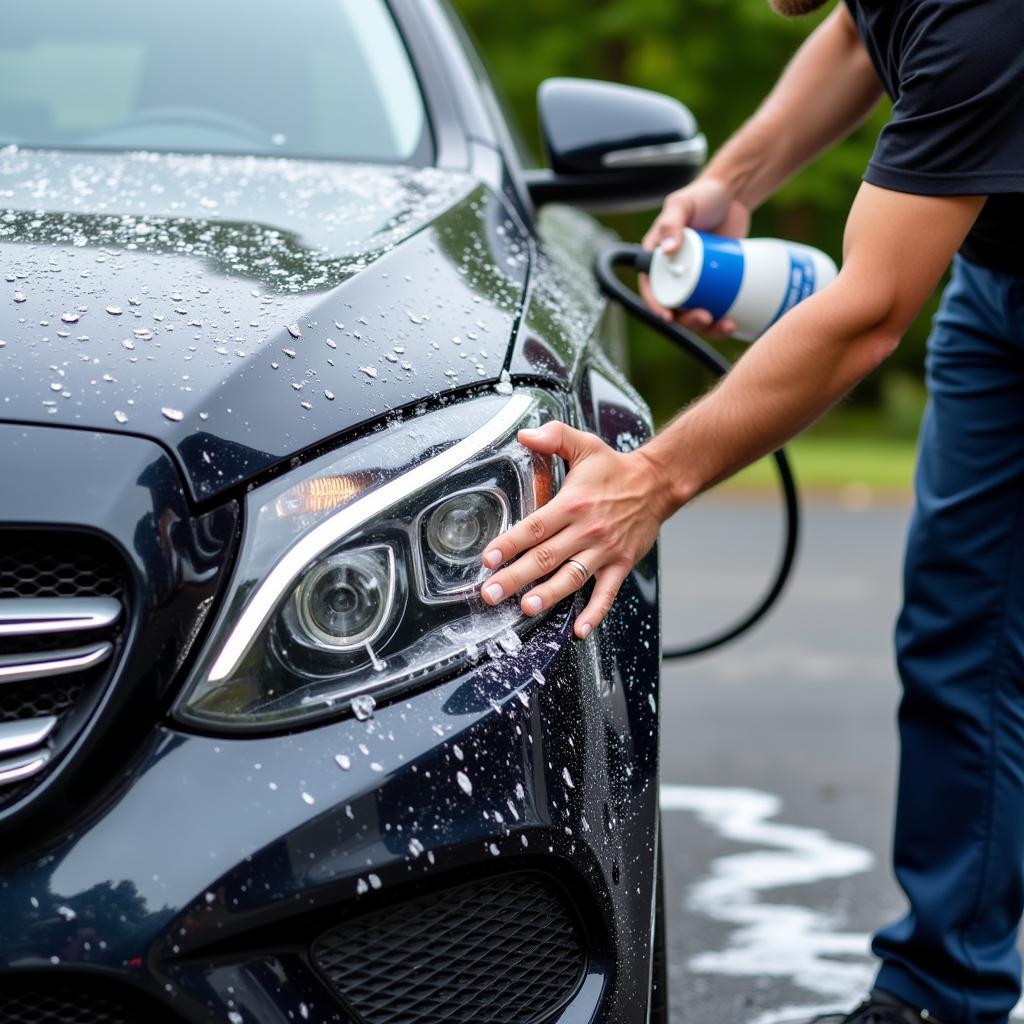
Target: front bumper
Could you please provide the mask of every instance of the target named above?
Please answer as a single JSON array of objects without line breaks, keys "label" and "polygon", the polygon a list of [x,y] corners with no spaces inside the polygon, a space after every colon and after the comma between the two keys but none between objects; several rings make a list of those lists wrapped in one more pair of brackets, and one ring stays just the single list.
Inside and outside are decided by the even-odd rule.
[{"label": "front bumper", "polygon": [[0,868],[0,1008],[5,983],[28,976],[54,983],[95,977],[144,995],[176,1021],[274,1024],[304,1020],[363,1024],[313,964],[310,949],[320,935],[376,908],[472,877],[528,870],[551,878],[572,906],[586,950],[586,964],[574,993],[550,1020],[643,1023],[647,1015],[657,811],[657,653],[635,639],[657,634],[654,556],[635,569],[609,622],[585,644],[570,639],[568,614],[541,624],[515,657],[484,663],[461,676],[381,707],[370,721],[343,720],[286,736],[224,739],[158,727],[113,784],[82,810],[73,826],[23,852],[8,843]]}]

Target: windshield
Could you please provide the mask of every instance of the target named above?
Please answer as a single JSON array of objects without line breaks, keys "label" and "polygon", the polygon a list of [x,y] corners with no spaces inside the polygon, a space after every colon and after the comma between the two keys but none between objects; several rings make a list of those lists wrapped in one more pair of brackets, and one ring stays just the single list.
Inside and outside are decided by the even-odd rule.
[{"label": "windshield", "polygon": [[284,3],[248,0],[0,0],[4,27],[0,39],[0,144],[77,149],[116,149],[253,154],[393,162],[425,162],[431,145],[422,98],[406,51],[383,0],[288,0]]}]

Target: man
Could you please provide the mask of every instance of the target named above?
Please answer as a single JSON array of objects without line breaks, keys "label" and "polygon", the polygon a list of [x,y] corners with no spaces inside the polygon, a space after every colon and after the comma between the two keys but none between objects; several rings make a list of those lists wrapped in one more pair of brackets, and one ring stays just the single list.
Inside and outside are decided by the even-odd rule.
[{"label": "man", "polygon": [[[900,715],[902,755],[895,843],[895,871],[911,905],[907,917],[875,935],[874,950],[882,962],[875,989],[865,1003],[839,1021],[886,1024],[936,1018],[950,1024],[1005,1021],[1019,994],[1020,967],[1015,938],[1024,900],[1024,246],[1024,4],[1019,0],[846,0],[811,34],[753,118],[721,149],[697,181],[668,197],[644,244],[677,247],[684,225],[735,235],[745,233],[751,211],[820,151],[851,132],[886,89],[894,101],[892,120],[882,132],[847,221],[842,272],[832,285],[798,305],[761,337],[722,383],[634,453],[616,453],[596,438],[556,422],[520,436],[527,448],[564,457],[571,469],[557,498],[498,538],[483,555],[486,566],[497,570],[482,589],[492,605],[536,582],[519,600],[530,616],[575,592],[593,575],[594,593],[576,620],[575,634],[583,639],[603,620],[625,575],[655,540],[661,522],[694,497],[809,426],[891,353],[952,260],[954,270],[928,345],[930,406],[923,425],[897,647],[904,692]],[[689,325],[726,335],[732,326],[695,310],[679,317]],[[769,0],[784,16],[808,13],[826,0]]]}]

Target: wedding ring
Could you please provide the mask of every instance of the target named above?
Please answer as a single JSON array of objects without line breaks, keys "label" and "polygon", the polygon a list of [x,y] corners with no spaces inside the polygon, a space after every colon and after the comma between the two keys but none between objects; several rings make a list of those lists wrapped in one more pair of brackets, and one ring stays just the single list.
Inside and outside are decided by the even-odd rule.
[{"label": "wedding ring", "polygon": [[589,579],[591,574],[588,568],[580,560],[573,558],[568,559],[566,564],[572,564],[578,567],[583,574],[585,581]]}]

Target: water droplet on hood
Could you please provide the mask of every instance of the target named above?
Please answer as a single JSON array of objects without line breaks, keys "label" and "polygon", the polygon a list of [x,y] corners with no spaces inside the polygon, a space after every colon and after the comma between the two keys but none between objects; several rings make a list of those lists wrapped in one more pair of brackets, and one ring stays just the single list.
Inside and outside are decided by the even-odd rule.
[{"label": "water droplet on hood", "polygon": [[301,332],[300,328],[296,325],[292,324],[293,325],[287,325],[287,330],[292,338],[297,339],[301,336]]},{"label": "water droplet on hood", "polygon": [[61,317],[62,322],[69,324],[79,323],[80,318],[79,314],[69,312],[63,314]]},{"label": "water droplet on hood", "polygon": [[122,424],[128,422],[128,415],[124,412],[120,410],[115,410],[113,415],[116,422]]},{"label": "water droplet on hood", "polygon": [[184,413],[177,409],[169,407],[162,407],[161,410],[162,415],[169,420],[174,422],[178,422],[182,421],[184,417]]},{"label": "water droplet on hood", "polygon": [[472,783],[468,776],[461,770],[456,773],[456,779],[459,786],[467,796],[471,796],[473,792],[473,788]]},{"label": "water droplet on hood", "polygon": [[373,717],[374,711],[376,706],[376,702],[372,696],[365,694],[354,697],[351,702],[352,712],[359,721],[364,721]]},{"label": "water droplet on hood", "polygon": [[358,369],[372,379],[378,378],[378,372],[376,368],[372,366],[362,366]]},{"label": "water droplet on hood", "polygon": [[111,305],[106,307],[106,312],[111,315],[116,316],[122,315],[123,311],[121,307]]}]

